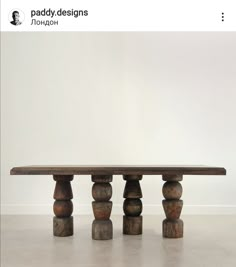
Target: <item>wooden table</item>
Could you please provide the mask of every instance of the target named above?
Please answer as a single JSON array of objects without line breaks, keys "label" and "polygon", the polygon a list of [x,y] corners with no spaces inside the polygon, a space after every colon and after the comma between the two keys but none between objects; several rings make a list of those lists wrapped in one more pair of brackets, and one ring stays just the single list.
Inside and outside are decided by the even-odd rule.
[{"label": "wooden table", "polygon": [[73,204],[71,200],[73,196],[71,184],[74,175],[91,175],[93,184],[92,189],[92,195],[94,199],[92,206],[95,219],[92,224],[92,238],[98,240],[105,240],[112,239],[113,233],[112,221],[110,219],[112,207],[112,201],[110,201],[112,194],[112,188],[111,184],[113,175],[123,175],[123,178],[126,182],[123,197],[125,198],[123,206],[124,215],[123,218],[123,234],[132,235],[142,234],[142,200],[142,190],[139,182],[144,175],[162,175],[162,179],[165,181],[162,191],[164,199],[162,203],[166,217],[162,225],[163,237],[170,238],[178,238],[183,237],[183,222],[180,218],[181,211],[183,206],[183,201],[180,199],[182,194],[182,186],[179,182],[183,180],[183,175],[226,175],[226,171],[223,167],[198,166],[167,166],[149,165],[143,166],[139,165],[135,166],[131,165],[88,165],[44,166],[37,165],[33,166],[14,167],[10,172],[11,175],[53,175],[53,178],[56,182],[54,194],[53,196],[55,200],[53,207],[55,216],[53,219],[53,232],[55,236],[69,236],[73,235]]}]

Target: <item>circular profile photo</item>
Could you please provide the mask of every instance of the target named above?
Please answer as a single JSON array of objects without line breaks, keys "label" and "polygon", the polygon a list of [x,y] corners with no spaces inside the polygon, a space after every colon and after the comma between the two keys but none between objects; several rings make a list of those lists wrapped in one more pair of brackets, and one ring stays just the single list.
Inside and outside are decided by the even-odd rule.
[{"label": "circular profile photo", "polygon": [[21,10],[17,9],[14,9],[10,11],[9,16],[9,21],[12,25],[17,26],[22,25],[23,22],[25,17],[23,12]]}]

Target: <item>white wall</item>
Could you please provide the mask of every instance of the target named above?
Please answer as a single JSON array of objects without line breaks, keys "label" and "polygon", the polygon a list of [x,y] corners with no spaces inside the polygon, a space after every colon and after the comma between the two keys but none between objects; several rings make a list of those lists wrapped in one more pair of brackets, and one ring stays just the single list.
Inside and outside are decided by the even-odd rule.
[{"label": "white wall", "polygon": [[[1,195],[2,213],[52,213],[54,182],[50,176],[9,176],[10,169],[15,166],[38,164],[201,164],[223,166],[227,169],[227,176],[186,176],[182,184],[184,188],[183,199],[186,203],[182,214],[195,213],[236,213],[236,170],[235,166],[236,154],[236,33],[183,32],[135,33],[78,33],[2,33],[1,142]],[[160,176],[147,176],[142,180],[144,213],[162,213],[161,200],[162,181]],[[75,213],[91,213],[91,181],[89,176],[76,176],[73,182]],[[122,195],[124,184],[121,176],[114,176],[113,189],[114,213],[122,213]]]}]

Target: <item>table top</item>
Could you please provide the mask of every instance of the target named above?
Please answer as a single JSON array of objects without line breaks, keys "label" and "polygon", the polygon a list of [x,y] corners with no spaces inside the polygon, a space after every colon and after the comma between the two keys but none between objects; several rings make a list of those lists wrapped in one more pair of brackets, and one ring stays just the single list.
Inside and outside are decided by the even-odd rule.
[{"label": "table top", "polygon": [[152,175],[167,175],[171,174],[188,175],[226,175],[226,169],[222,167],[216,167],[201,165],[34,165],[28,166],[15,167],[11,169],[10,174],[13,175],[107,175],[105,174],[114,175]]}]

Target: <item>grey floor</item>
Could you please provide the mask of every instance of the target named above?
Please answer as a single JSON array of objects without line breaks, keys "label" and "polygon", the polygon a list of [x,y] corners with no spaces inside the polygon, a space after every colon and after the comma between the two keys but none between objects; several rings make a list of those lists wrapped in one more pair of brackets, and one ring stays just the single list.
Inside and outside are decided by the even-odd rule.
[{"label": "grey floor", "polygon": [[133,267],[146,266],[150,267],[154,266],[173,267],[185,266],[190,267],[200,266],[212,267],[210,266],[236,267],[236,216],[231,215],[225,216],[181,216],[185,224],[185,235],[183,239],[163,239],[161,235],[161,223],[164,216],[144,216],[144,228],[143,235],[139,236],[123,236],[121,230],[122,220],[122,216],[112,216],[114,231],[114,236],[113,240],[105,241],[95,241],[91,239],[91,228],[92,216],[74,216],[75,228],[75,233],[73,237],[60,238],[52,235],[52,216],[1,216],[1,267],[42,267],[55,266],[60,267],[64,266],[77,267],[106,267],[113,266],[118,267],[128,266]]}]

